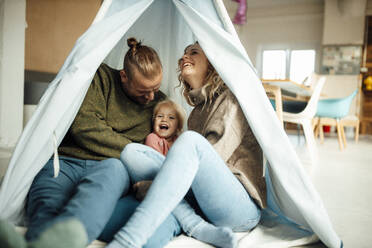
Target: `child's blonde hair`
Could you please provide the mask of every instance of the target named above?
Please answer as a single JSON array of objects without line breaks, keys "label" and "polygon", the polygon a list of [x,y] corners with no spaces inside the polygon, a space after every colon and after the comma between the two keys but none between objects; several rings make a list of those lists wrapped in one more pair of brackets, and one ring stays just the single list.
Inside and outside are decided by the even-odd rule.
[{"label": "child's blonde hair", "polygon": [[163,100],[156,105],[153,111],[153,122],[158,112],[161,107],[166,105],[169,106],[175,110],[177,119],[178,119],[177,134],[178,135],[183,131],[183,127],[186,116],[186,113],[184,109],[178,104],[171,100]]}]

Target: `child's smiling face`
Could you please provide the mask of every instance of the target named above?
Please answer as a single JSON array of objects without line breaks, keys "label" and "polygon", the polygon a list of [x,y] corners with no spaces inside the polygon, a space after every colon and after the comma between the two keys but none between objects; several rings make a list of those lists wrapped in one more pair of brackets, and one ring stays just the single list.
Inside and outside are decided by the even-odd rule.
[{"label": "child's smiling face", "polygon": [[168,140],[172,140],[177,133],[178,124],[178,120],[176,112],[176,110],[167,104],[165,104],[160,107],[156,114],[154,118],[154,126],[153,128],[155,133],[160,137],[164,138]]}]

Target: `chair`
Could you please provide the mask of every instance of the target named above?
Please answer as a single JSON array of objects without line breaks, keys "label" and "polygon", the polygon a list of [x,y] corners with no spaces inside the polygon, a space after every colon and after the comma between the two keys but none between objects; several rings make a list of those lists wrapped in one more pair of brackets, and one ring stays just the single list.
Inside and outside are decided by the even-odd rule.
[{"label": "chair", "polygon": [[319,79],[304,110],[298,113],[283,112],[283,121],[302,125],[307,145],[311,159],[313,163],[317,161],[317,150],[313,130],[312,124],[312,120],[316,113],[317,109],[317,105],[320,95],[320,94],[325,82],[325,77],[323,76],[319,78]]},{"label": "chair", "polygon": [[319,117],[317,130],[315,134],[319,133],[322,144],[324,140],[323,125],[336,126],[337,131],[338,135],[338,139],[340,150],[346,147],[346,140],[344,130],[344,126],[351,126],[355,127],[356,131],[355,138],[356,142],[358,141],[359,127],[359,119],[355,116],[357,118],[347,117],[353,99],[358,92],[357,88],[353,93],[346,97],[342,98],[335,98],[319,100],[317,110],[316,116]]}]

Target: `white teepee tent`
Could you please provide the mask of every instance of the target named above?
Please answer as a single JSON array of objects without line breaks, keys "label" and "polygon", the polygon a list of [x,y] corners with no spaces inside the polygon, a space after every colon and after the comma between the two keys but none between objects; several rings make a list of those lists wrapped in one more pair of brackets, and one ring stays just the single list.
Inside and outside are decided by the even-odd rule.
[{"label": "white teepee tent", "polygon": [[[78,40],[57,76],[50,85],[41,100],[33,116],[27,125],[14,151],[6,174],[0,189],[0,217],[15,222],[21,222],[25,198],[34,177],[52,155],[74,119],[96,70],[102,61],[120,69],[126,48],[126,38],[133,36],[156,49],[161,57],[164,69],[163,91],[174,98],[178,97],[173,89],[177,81],[176,73],[177,61],[186,46],[198,40],[205,53],[224,81],[236,96],[250,125],[258,140],[269,162],[268,171],[270,177],[268,181],[272,188],[271,208],[282,213],[301,227],[315,233],[327,246],[335,248],[342,247],[342,243],[333,229],[321,200],[301,165],[267,98],[264,90],[246,53],[237,36],[221,0],[105,0],[92,25]],[[262,227],[248,234],[244,247],[273,247],[268,245],[273,240],[300,239],[311,235],[299,228],[286,229]],[[274,247],[284,247],[283,243]]]}]

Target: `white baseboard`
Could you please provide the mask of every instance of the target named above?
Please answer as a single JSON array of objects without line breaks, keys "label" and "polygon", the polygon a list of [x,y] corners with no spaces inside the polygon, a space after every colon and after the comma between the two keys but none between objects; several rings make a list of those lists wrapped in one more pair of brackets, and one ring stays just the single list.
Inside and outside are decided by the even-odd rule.
[{"label": "white baseboard", "polygon": [[0,149],[3,150],[13,150],[14,146],[15,148],[16,142],[10,142],[7,140],[3,138],[0,138]]},{"label": "white baseboard", "polygon": [[25,126],[32,116],[32,115],[35,110],[37,106],[38,105],[32,105],[26,104],[24,105],[23,120],[23,127],[25,127]]}]

